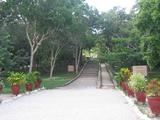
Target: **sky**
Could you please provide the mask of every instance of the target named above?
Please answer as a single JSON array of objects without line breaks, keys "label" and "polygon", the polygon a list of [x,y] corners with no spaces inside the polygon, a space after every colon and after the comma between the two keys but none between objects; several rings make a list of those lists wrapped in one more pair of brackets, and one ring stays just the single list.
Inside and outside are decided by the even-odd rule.
[{"label": "sky", "polygon": [[86,0],[86,2],[90,5],[96,7],[100,12],[104,11],[103,12],[109,11],[108,10],[113,8],[115,6],[119,6],[123,8],[126,8],[126,10],[128,13],[136,2],[136,0]]}]

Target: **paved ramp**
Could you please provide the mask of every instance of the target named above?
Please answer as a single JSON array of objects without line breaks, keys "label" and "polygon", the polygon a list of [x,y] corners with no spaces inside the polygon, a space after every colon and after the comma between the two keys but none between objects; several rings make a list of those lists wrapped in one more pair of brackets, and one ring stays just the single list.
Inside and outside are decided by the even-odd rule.
[{"label": "paved ramp", "polygon": [[102,84],[101,86],[102,90],[104,87],[105,89],[114,88],[114,86],[109,74],[107,70],[107,68],[105,64],[100,64],[101,69],[101,73],[102,77],[101,76],[102,80]]},{"label": "paved ramp", "polygon": [[80,78],[79,78],[71,84],[61,89],[95,89],[96,85],[97,78],[98,72],[98,63],[93,62],[89,62],[84,70],[81,75]]}]

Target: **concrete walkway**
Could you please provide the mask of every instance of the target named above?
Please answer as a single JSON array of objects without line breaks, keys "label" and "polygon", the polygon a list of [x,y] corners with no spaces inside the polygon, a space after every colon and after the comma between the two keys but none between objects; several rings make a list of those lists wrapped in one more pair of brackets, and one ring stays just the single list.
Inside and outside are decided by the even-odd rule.
[{"label": "concrete walkway", "polygon": [[96,89],[96,82],[97,78],[98,64],[96,64],[90,63],[87,67],[83,73],[81,77],[71,84],[63,88],[58,89],[54,90],[47,90],[34,94],[26,96],[14,101],[6,103],[0,105],[0,120],[139,120],[138,116],[136,114],[128,104],[121,94],[117,91],[113,89]]},{"label": "concrete walkway", "polygon": [[106,65],[105,64],[101,64],[101,68],[102,82],[102,88],[114,88],[113,82],[112,82],[108,72],[107,73]]}]

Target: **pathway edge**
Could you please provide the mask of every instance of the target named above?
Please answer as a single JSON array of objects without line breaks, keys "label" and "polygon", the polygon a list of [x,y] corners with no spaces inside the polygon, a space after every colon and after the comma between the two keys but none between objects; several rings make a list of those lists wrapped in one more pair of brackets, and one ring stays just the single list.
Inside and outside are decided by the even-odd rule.
[{"label": "pathway edge", "polygon": [[[75,76],[77,77],[75,77],[66,83],[62,86],[61,87],[64,87],[72,83],[78,79],[79,78],[86,67],[89,61],[87,61],[83,66],[79,73],[77,73],[79,74]],[[60,88],[60,87],[56,87],[59,88]]]}]

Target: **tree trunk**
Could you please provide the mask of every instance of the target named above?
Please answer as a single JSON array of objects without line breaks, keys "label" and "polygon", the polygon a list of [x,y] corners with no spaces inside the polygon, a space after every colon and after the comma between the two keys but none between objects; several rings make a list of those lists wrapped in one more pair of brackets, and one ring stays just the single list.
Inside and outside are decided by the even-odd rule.
[{"label": "tree trunk", "polygon": [[75,70],[76,68],[76,74],[78,74],[78,66],[77,64]]},{"label": "tree trunk", "polygon": [[78,47],[76,47],[76,48],[75,61],[75,71],[77,75],[78,71],[78,66],[77,68],[78,58],[77,60],[78,56]]},{"label": "tree trunk", "polygon": [[53,72],[55,67],[56,59],[57,58],[55,58],[51,66],[50,73],[50,78],[54,77],[53,76]]},{"label": "tree trunk", "polygon": [[53,73],[54,67],[55,66],[51,65],[50,74],[50,78],[49,76],[50,80],[53,76]]},{"label": "tree trunk", "polygon": [[[32,72],[33,66],[34,56],[42,42],[48,38],[49,34],[49,29],[46,33],[42,34],[38,33],[37,31],[36,20],[34,23],[34,26],[32,26],[28,24],[27,23],[26,29],[26,33],[27,37],[31,50],[30,63],[29,72]],[[33,28],[35,30],[29,29],[33,27]],[[33,33],[33,35],[31,34],[29,33]]]},{"label": "tree trunk", "polygon": [[79,70],[80,61],[81,55],[81,50],[82,52],[81,47],[79,48],[77,47],[76,51],[75,62],[75,66],[76,74],[78,74]]},{"label": "tree trunk", "polygon": [[58,46],[55,53],[54,54],[54,50],[51,51],[51,63],[50,74],[50,78],[54,77],[53,76],[53,73],[55,66],[57,58],[57,57],[59,54],[62,48],[62,46],[60,49],[60,46]]},{"label": "tree trunk", "polygon": [[33,66],[33,61],[34,57],[33,50],[31,50],[30,62],[29,71],[30,72],[32,72]]}]

